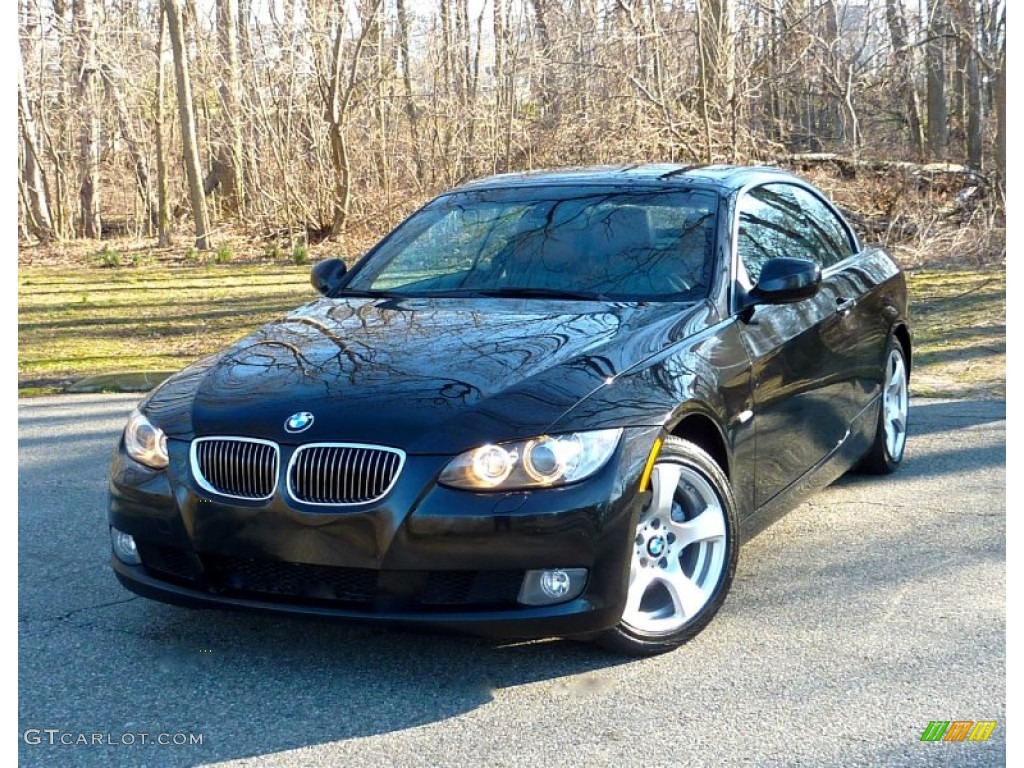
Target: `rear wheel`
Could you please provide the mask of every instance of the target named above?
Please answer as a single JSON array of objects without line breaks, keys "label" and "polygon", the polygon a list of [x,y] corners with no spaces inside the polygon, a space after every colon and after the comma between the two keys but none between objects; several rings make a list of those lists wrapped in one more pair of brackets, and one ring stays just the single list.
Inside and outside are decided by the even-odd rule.
[{"label": "rear wheel", "polygon": [[874,474],[890,474],[896,470],[903,458],[906,443],[909,402],[908,372],[902,346],[896,338],[890,341],[885,365],[879,416],[874,443],[859,465],[861,470]]},{"label": "rear wheel", "polygon": [[730,485],[718,464],[704,451],[692,443],[669,436],[663,446],[651,474],[652,500],[641,514],[631,547],[631,561],[625,608],[619,624],[596,638],[598,643],[613,650],[634,655],[650,655],[670,651],[698,634],[717,612],[725,598],[735,571],[738,552],[735,503]]}]

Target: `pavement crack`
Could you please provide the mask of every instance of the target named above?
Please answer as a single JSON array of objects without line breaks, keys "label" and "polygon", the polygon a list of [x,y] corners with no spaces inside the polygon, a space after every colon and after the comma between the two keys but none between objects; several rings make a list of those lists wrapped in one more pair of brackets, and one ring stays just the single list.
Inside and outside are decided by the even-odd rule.
[{"label": "pavement crack", "polygon": [[71,619],[75,616],[83,612],[118,605],[124,604],[141,599],[136,595],[127,598],[79,607],[58,615],[52,616],[19,616],[19,623],[26,623],[50,621],[60,621],[72,623]]},{"label": "pavement crack", "polygon": [[60,615],[56,619],[64,621],[68,620],[73,616],[85,611],[119,605],[126,604],[133,601],[140,600],[139,596],[132,596],[117,600],[77,608]]}]

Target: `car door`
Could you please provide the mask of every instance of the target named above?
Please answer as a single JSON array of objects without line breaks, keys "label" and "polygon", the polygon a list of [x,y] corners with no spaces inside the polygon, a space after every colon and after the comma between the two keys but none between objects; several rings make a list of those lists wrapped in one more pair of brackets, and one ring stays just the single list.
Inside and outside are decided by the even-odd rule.
[{"label": "car door", "polygon": [[824,242],[817,224],[802,209],[802,187],[784,183],[770,183],[743,191],[737,201],[736,278],[741,298],[756,282],[764,262],[777,257],[796,257],[814,261],[825,270],[821,290],[813,297],[793,304],[759,305],[743,316],[740,335],[751,360],[754,392],[753,401],[756,440],[755,505],[764,504],[825,458],[845,438],[854,408],[849,380],[857,350],[850,347],[848,328],[856,297],[849,294],[842,277],[830,269],[842,256]]},{"label": "car door", "polygon": [[873,290],[878,285],[878,276],[858,255],[859,245],[853,233],[832,206],[813,191],[801,186],[791,185],[788,190],[799,207],[805,238],[819,256],[823,271],[822,292],[826,294],[830,307],[834,302],[837,318],[829,324],[822,340],[838,366],[831,376],[839,378],[841,395],[844,399],[847,424],[852,422],[878,392],[879,351],[884,348],[885,340],[882,305]]}]

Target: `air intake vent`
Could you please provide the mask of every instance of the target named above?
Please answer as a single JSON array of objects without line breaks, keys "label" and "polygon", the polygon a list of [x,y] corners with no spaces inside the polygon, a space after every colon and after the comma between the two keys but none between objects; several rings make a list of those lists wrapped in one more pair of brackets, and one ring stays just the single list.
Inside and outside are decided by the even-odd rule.
[{"label": "air intake vent", "polygon": [[396,481],[404,462],[404,453],[396,449],[366,445],[317,443],[299,447],[293,455],[289,468],[287,481],[291,496],[301,502],[319,505],[346,505],[367,503],[379,500],[388,493]]},{"label": "air intake vent", "polygon": [[250,500],[265,500],[272,497],[276,488],[279,466],[279,449],[273,442],[249,438],[231,437],[204,437],[193,440],[191,454],[193,472],[200,487],[212,493],[234,498]]}]

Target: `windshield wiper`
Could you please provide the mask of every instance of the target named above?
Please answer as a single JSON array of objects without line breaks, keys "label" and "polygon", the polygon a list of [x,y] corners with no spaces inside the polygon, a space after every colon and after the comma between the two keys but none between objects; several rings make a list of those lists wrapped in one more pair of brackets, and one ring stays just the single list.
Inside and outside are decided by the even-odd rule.
[{"label": "windshield wiper", "polygon": [[474,289],[471,294],[492,297],[531,298],[558,298],[574,300],[607,300],[602,294],[569,290],[565,289],[546,288],[516,287],[507,286],[498,288],[482,289]]}]

